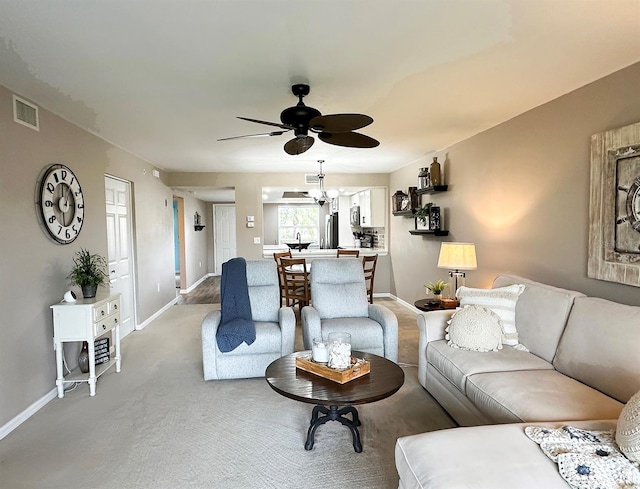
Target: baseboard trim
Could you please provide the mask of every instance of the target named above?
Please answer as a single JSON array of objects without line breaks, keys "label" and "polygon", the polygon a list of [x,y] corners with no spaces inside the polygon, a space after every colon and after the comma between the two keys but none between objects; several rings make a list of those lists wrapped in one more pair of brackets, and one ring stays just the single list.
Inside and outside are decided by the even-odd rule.
[{"label": "baseboard trim", "polygon": [[215,276],[215,274],[213,273],[207,273],[200,279],[185,290],[181,288],[180,293],[181,295],[190,293],[191,292],[199,285],[209,277],[211,276]]},{"label": "baseboard trim", "polygon": [[178,298],[175,298],[167,304],[162,308],[155,313],[142,323],[136,325],[135,329],[138,331],[143,329],[147,326],[172,306],[176,304]]},{"label": "baseboard trim", "polygon": [[56,398],[57,394],[57,388],[54,388],[41,398],[32,404],[26,409],[20,413],[0,428],[0,441],[7,436],[52,400]]}]

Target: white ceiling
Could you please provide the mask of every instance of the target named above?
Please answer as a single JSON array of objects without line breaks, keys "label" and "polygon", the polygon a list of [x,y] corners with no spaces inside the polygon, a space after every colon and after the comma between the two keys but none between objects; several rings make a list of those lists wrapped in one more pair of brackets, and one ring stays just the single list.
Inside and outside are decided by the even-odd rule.
[{"label": "white ceiling", "polygon": [[[0,84],[167,171],[316,172],[318,159],[326,160],[324,172],[387,172],[397,169],[635,62],[640,61],[640,0],[177,0],[43,1],[0,0]],[[382,142],[375,150],[335,147],[319,141],[303,155],[289,156],[281,148],[292,135],[218,142],[218,138],[271,131],[270,127],[235,119],[240,115],[279,123],[280,112],[298,101],[290,92],[291,83],[308,82],[312,90],[304,102],[325,114],[351,112],[370,114],[376,122],[360,131]]]}]

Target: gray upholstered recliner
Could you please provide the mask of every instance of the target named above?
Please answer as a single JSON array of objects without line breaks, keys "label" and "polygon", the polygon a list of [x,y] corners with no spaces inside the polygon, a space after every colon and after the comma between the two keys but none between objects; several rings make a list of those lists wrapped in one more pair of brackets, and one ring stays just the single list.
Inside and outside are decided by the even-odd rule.
[{"label": "gray upholstered recliner", "polygon": [[232,351],[223,353],[217,346],[216,334],[221,318],[221,311],[211,311],[204,319],[202,325],[202,340],[204,380],[260,377],[264,376],[266,368],[271,362],[294,351],[294,346],[296,319],[292,307],[280,307],[280,290],[276,262],[269,260],[246,261],[247,282],[252,316],[256,329],[256,340],[250,345],[243,343]]},{"label": "gray upholstered recliner", "polygon": [[302,309],[303,340],[305,349],[311,349],[313,338],[322,337],[326,339],[330,332],[345,332],[351,335],[352,350],[362,351],[375,354],[396,362],[398,358],[398,325],[396,316],[388,309],[378,304],[369,304],[367,295],[362,260],[353,258],[334,259],[317,259],[312,262],[311,273],[311,305]]}]

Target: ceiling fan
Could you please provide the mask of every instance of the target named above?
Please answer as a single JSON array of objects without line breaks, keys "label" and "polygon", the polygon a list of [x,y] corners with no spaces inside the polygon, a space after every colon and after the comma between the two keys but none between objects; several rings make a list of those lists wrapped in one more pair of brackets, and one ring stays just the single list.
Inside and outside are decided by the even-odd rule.
[{"label": "ceiling fan", "polygon": [[267,133],[245,135],[218,139],[218,141],[265,136],[279,136],[293,129],[295,137],[284,144],[284,151],[291,155],[299,155],[308,150],[314,143],[314,138],[310,136],[308,132],[317,133],[319,139],[330,144],[347,147],[362,148],[372,148],[379,145],[378,141],[368,136],[353,131],[373,123],[373,119],[368,115],[350,113],[342,114],[322,115],[317,109],[306,106],[303,102],[303,97],[309,94],[310,90],[309,84],[293,84],[292,93],[299,98],[298,104],[283,110],[280,115],[281,123],[270,122],[244,117],[237,118],[252,122],[277,127],[281,129]]}]

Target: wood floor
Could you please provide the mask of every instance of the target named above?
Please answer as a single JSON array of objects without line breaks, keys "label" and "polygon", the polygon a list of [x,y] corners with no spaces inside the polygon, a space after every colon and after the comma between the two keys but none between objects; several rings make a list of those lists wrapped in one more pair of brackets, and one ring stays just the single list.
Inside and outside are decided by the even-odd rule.
[{"label": "wood floor", "polygon": [[208,277],[191,292],[187,294],[179,294],[176,304],[180,305],[221,303],[220,294],[220,276],[213,276]]}]

